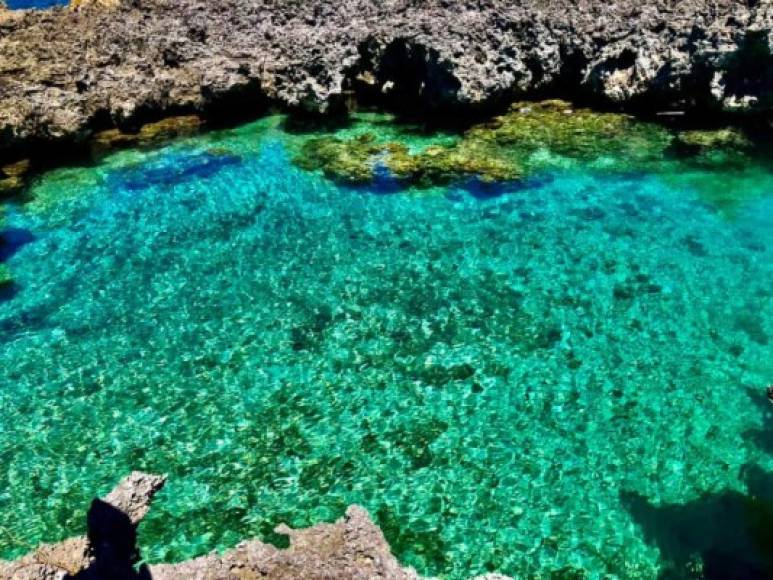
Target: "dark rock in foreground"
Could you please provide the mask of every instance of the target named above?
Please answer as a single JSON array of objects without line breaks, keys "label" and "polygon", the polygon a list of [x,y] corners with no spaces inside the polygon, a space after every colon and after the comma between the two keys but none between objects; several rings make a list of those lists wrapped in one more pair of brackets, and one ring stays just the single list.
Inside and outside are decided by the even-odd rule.
[{"label": "dark rock in foreground", "polygon": [[610,4],[607,0],[425,0],[414,2],[387,0],[217,0],[79,0],[77,8],[16,12],[0,11],[0,157],[22,156],[41,144],[81,142],[98,129],[135,126],[168,114],[193,113],[229,118],[254,114],[269,103],[316,113],[339,111],[355,100],[400,106],[411,111],[485,108],[514,98],[550,94],[580,98],[597,105],[613,104],[641,110],[684,109],[769,113],[773,108],[773,5],[751,0],[651,0]]}]

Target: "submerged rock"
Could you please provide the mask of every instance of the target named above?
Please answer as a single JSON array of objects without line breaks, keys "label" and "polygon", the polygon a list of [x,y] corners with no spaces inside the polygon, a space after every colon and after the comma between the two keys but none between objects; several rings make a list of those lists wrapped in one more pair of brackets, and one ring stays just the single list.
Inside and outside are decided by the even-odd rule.
[{"label": "submerged rock", "polygon": [[752,142],[741,131],[735,128],[724,128],[716,130],[699,130],[683,131],[678,133],[674,141],[674,147],[680,154],[695,155],[709,153],[719,150],[726,152],[733,151],[744,154],[752,148]]},{"label": "submerged rock", "polygon": [[[470,140],[493,144],[497,147],[508,149],[520,156],[526,157],[542,150],[554,155],[587,161],[604,156],[620,157],[633,162],[637,160],[643,161],[659,157],[670,142],[671,137],[668,131],[657,125],[638,121],[628,115],[597,112],[587,109],[576,109],[569,103],[558,99],[534,103],[522,102],[513,104],[508,113],[470,130],[464,138]],[[543,165],[547,162],[536,158],[529,161],[530,165]]]},{"label": "submerged rock", "polygon": [[161,142],[183,136],[193,135],[201,129],[202,121],[200,117],[195,115],[169,117],[156,122],[143,125],[138,131],[133,133],[115,129],[106,130],[95,134],[91,141],[92,152],[98,155],[105,153],[113,149],[124,147],[138,147],[156,145]]},{"label": "submerged rock", "polygon": [[587,109],[576,109],[568,102],[557,100],[540,102],[514,104],[508,113],[471,128],[452,144],[435,144],[416,152],[409,151],[408,146],[396,141],[379,142],[375,135],[370,133],[351,138],[332,136],[310,139],[303,146],[295,161],[301,167],[311,170],[322,170],[326,176],[347,183],[367,183],[373,180],[379,167],[387,169],[393,178],[422,188],[475,178],[485,183],[514,181],[536,171],[562,167],[574,161],[588,162],[602,158],[615,158],[615,169],[641,169],[645,164],[660,160],[673,136],[660,126],[635,120],[627,115],[595,112]]},{"label": "submerged rock", "polygon": [[373,134],[366,134],[354,138],[342,139],[334,136],[311,139],[304,144],[299,155],[295,159],[296,164],[307,170],[322,170],[327,177],[349,184],[365,184],[371,182],[377,175],[379,167],[388,170],[390,176],[403,183],[426,187],[449,183],[468,177],[478,177],[486,182],[513,180],[520,177],[520,170],[516,162],[500,156],[493,149],[462,141],[456,145],[446,146],[434,145],[412,154],[404,144],[392,141],[379,143]]},{"label": "submerged rock", "polygon": [[389,144],[381,144],[376,142],[373,134],[365,134],[348,140],[335,137],[325,137],[309,139],[303,146],[300,153],[295,159],[297,165],[308,170],[322,170],[326,176],[348,183],[366,183],[373,179],[375,158],[384,154]]},{"label": "submerged rock", "polygon": [[25,182],[24,180],[25,176],[29,171],[31,164],[30,160],[26,159],[0,167],[0,197],[10,195],[15,193],[22,188]]}]

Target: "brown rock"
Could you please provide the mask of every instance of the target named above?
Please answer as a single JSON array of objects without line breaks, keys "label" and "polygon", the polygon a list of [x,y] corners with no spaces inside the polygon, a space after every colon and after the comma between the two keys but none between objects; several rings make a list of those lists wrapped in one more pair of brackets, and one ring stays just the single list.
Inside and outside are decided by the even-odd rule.
[{"label": "brown rock", "polygon": [[14,194],[24,186],[25,181],[24,179],[31,166],[31,162],[27,159],[0,167],[0,196],[6,196]]},{"label": "brown rock", "polygon": [[133,472],[120,482],[116,488],[102,499],[127,515],[132,523],[136,525],[147,514],[154,496],[164,485],[166,480],[164,476],[153,475],[140,472]]},{"label": "brown rock", "polygon": [[213,580],[265,578],[275,580],[292,580],[303,578],[311,580],[346,579],[374,580],[378,579],[411,580],[420,578],[414,569],[401,567],[393,555],[380,529],[373,523],[365,510],[357,506],[350,506],[344,517],[333,524],[319,524],[308,529],[294,530],[284,525],[277,526],[276,533],[289,535],[291,546],[283,551],[256,540],[242,543],[233,550],[221,555],[214,554],[179,564],[167,564],[152,566],[150,570],[154,580]]},{"label": "brown rock", "polygon": [[[0,561],[0,578],[18,580],[62,580],[68,575],[74,575],[88,568],[93,562],[92,551],[86,537],[76,537],[53,544],[43,544],[31,553],[18,560],[10,562]],[[155,493],[163,487],[165,477],[134,472],[121,481],[115,489],[105,497],[104,501],[125,513],[135,526],[147,512]]]},{"label": "brown rock", "polygon": [[14,163],[8,164],[1,168],[2,172],[5,176],[12,177],[20,177],[26,174],[29,170],[31,166],[31,161],[28,159],[24,159]]},{"label": "brown rock", "polygon": [[26,11],[0,19],[0,156],[15,150],[40,151],[39,143],[85,141],[95,131],[186,111],[237,117],[266,101],[319,113],[340,109],[355,97],[414,110],[481,107],[559,87],[605,103],[650,110],[682,110],[697,106],[736,112],[773,112],[771,68],[773,64],[773,9],[770,2],[743,2],[736,0],[651,0],[609,3],[605,0],[426,0],[371,0],[280,2],[273,0],[129,0],[116,4],[111,0],[83,0],[78,10]]}]

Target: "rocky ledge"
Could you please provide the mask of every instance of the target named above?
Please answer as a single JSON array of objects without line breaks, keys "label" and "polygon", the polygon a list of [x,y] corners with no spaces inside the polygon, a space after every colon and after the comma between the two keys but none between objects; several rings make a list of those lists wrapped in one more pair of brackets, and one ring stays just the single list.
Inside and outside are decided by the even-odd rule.
[{"label": "rocky ledge", "polygon": [[[11,562],[0,561],[0,578],[24,580],[244,580],[261,578],[268,580],[294,580],[300,578],[311,580],[350,579],[419,580],[420,576],[411,568],[402,568],[392,554],[384,536],[365,510],[357,506],[350,506],[344,517],[333,524],[319,524],[308,529],[294,530],[285,525],[278,526],[275,532],[289,536],[290,546],[285,550],[255,540],[244,542],[225,554],[212,554],[186,562],[135,567],[140,558],[136,543],[136,527],[149,509],[153,496],[164,486],[164,477],[135,472],[126,478],[106,498],[93,500],[87,516],[88,536],[69,539],[59,543],[39,546],[35,551],[19,560]],[[508,580],[504,576],[489,574],[476,580]]]},{"label": "rocky ledge", "polygon": [[0,162],[47,150],[40,145],[63,144],[63,152],[88,139],[93,132],[118,127],[128,129],[167,115],[192,113],[231,119],[239,115],[254,115],[269,103],[314,113],[340,112],[357,101],[418,111],[487,110],[517,98],[550,95],[568,97],[601,106],[619,106],[634,110],[707,110],[768,115],[773,111],[773,2],[756,0],[650,0],[612,3],[603,0],[217,0],[79,0],[70,7],[43,11],[0,11]]}]

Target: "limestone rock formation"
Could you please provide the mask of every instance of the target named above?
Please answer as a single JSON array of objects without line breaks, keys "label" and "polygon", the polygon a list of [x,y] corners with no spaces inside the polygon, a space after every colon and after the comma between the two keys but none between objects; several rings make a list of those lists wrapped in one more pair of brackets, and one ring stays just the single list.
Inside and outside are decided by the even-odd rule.
[{"label": "limestone rock formation", "polygon": [[294,530],[282,524],[275,530],[290,537],[290,548],[282,550],[255,540],[242,543],[233,550],[221,555],[214,554],[179,564],[151,566],[151,573],[154,580],[201,580],[257,578],[267,578],[279,580],[309,579],[418,580],[418,575],[412,568],[402,568],[391,553],[388,545],[381,532],[370,519],[366,511],[357,506],[351,506],[347,511],[345,517],[333,524],[320,524],[304,530]]},{"label": "limestone rock formation", "polygon": [[[17,561],[9,562],[0,561],[0,578],[18,580],[63,580],[69,576],[73,576],[88,569],[94,563],[95,553],[93,543],[87,537],[76,537],[54,544],[46,544],[39,546],[36,550]],[[163,486],[165,481],[164,477],[137,472],[133,472],[118,484],[114,490],[104,498],[103,502],[127,516],[134,527],[147,512],[154,496]]]},{"label": "limestone rock formation", "polygon": [[353,99],[402,106],[413,110],[488,107],[520,97],[550,93],[636,109],[703,108],[734,113],[773,112],[773,8],[770,3],[747,0],[653,0],[611,3],[603,0],[354,0],[339,3],[326,0],[119,0],[108,10],[104,0],[83,0],[76,9],[10,12],[0,16],[0,157],[19,156],[41,144],[81,142],[97,130],[137,126],[169,114],[193,113],[230,116],[255,113],[268,103],[320,113],[344,109]]}]

